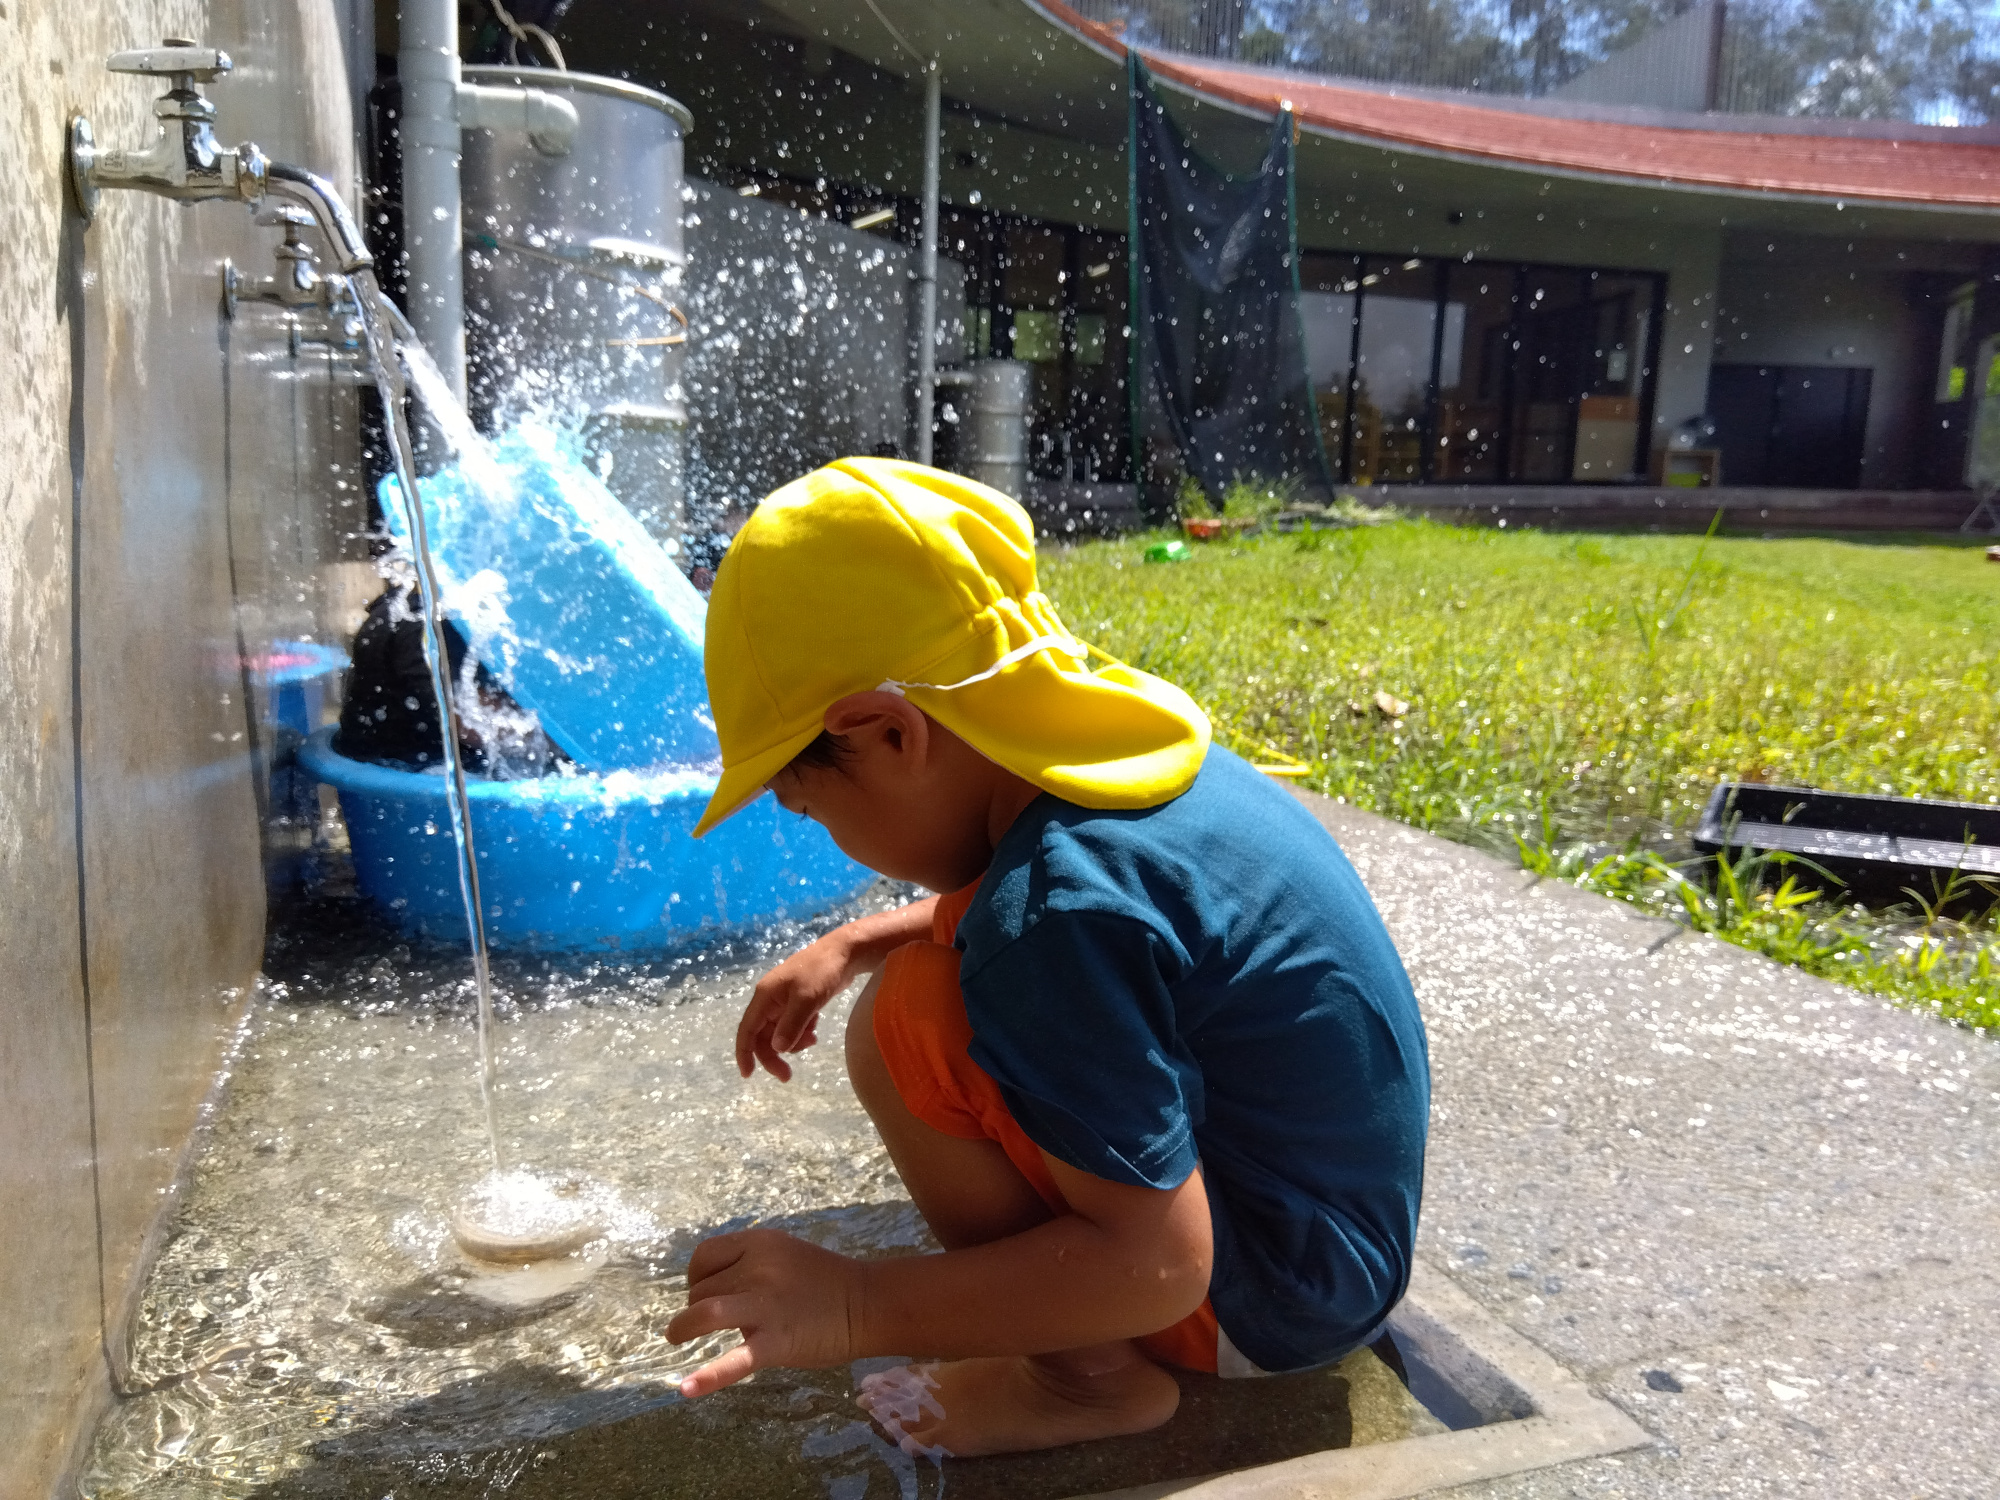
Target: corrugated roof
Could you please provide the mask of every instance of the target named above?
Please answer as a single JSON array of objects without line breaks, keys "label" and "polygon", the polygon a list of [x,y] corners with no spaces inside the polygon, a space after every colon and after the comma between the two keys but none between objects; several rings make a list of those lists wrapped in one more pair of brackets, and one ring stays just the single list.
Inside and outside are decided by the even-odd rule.
[{"label": "corrugated roof", "polygon": [[[1985,208],[2000,208],[2000,146],[1975,143],[1667,127],[1560,117],[1444,101],[1303,78],[1141,49],[1147,65],[1157,75],[1203,95],[1270,113],[1289,101],[1304,129],[1360,141],[1506,166],[1689,188],[1867,202]],[[1126,44],[1110,28],[1088,21],[1058,0],[1039,0],[1049,15],[1122,54]]]}]

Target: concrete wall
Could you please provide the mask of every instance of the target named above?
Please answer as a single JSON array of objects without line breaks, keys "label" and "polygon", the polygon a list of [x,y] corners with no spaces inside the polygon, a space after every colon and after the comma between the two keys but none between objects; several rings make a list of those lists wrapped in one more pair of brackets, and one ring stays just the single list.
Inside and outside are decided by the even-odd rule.
[{"label": "concrete wall", "polygon": [[129,1298],[260,957],[264,904],[257,812],[267,726],[246,699],[241,657],[274,631],[311,633],[341,526],[332,485],[353,483],[353,398],[297,366],[274,319],[251,309],[232,325],[218,316],[218,262],[268,271],[271,231],[254,229],[243,205],[177,206],[131,193],[109,194],[88,231],[65,201],[63,142],[69,113],[87,114],[101,143],[138,145],[151,131],[155,82],[105,72],[108,52],[182,34],[227,48],[238,72],[213,86],[224,140],[255,139],[271,156],[316,165],[353,193],[356,165],[353,70],[372,64],[368,10],[344,0],[134,0],[120,6],[13,0],[0,7],[0,147],[13,166],[0,182],[0,319],[12,348],[0,371],[0,674],[0,1322],[0,1495],[30,1497],[54,1490],[117,1375]]}]

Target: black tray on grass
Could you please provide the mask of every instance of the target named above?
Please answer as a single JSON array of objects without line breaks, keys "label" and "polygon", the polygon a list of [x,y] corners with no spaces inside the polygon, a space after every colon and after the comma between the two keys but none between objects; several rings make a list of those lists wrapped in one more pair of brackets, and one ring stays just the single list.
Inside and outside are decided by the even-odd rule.
[{"label": "black tray on grass", "polygon": [[[2000,895],[2000,806],[1866,794],[1836,793],[1761,784],[1725,783],[1715,787],[1694,830],[1692,844],[1703,855],[1745,849],[1802,856],[1846,884],[1827,893],[1837,899],[1883,902],[1908,901],[1907,887],[1931,901],[1943,892],[1955,871],[1974,881],[1951,906],[1983,908]],[[1812,868],[1794,868],[1802,883],[1814,880]]]}]

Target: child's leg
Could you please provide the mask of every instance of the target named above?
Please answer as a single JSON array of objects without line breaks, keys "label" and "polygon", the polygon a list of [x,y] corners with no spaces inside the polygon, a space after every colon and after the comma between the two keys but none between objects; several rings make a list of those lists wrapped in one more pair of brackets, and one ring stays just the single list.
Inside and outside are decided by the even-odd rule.
[{"label": "child's leg", "polygon": [[[858,1001],[847,1026],[846,1051],[850,1076],[917,1206],[945,1249],[965,1248],[1024,1231],[1068,1209],[1038,1155],[1016,1126],[1006,1130],[991,1115],[1005,1112],[993,1087],[963,1055],[970,1033],[956,984],[958,952],[941,944],[917,943],[898,950]],[[1147,1430],[1169,1419],[1178,1404],[1179,1386],[1132,1341],[1122,1340],[1052,1354],[969,1359],[893,1371],[865,1379],[860,1402],[904,1448],[964,1456],[1035,1449]],[[897,1057],[894,1066],[884,1052],[885,1035]]]},{"label": "child's leg", "polygon": [[[875,1007],[884,976],[878,973],[859,997],[848,1021],[845,1042],[847,1068],[855,1091],[875,1126],[911,1197],[940,1245],[947,1249],[964,1248],[1023,1232],[1052,1217],[1054,1211],[995,1141],[983,1135],[971,1137],[947,1134],[918,1118],[898,1092],[875,1036]],[[956,950],[944,949],[956,961]]]}]

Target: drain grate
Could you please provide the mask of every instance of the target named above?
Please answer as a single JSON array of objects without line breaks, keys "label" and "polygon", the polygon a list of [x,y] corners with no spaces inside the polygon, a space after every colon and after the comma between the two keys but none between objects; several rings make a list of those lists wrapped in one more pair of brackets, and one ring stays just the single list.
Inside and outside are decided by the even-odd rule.
[{"label": "drain grate", "polygon": [[1364,1446],[1323,1451],[1255,1468],[1100,1493],[1084,1500],[1255,1500],[1388,1500],[1646,1446],[1651,1437],[1615,1405],[1592,1394],[1574,1374],[1493,1317],[1443,1276],[1417,1264],[1409,1293],[1388,1324],[1407,1365],[1411,1394],[1452,1430]]}]

